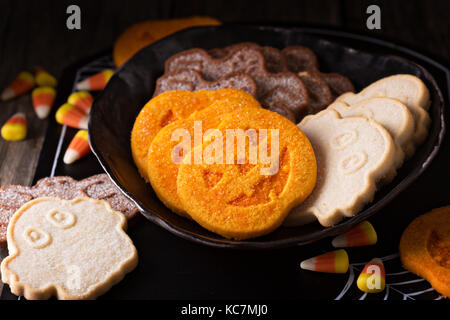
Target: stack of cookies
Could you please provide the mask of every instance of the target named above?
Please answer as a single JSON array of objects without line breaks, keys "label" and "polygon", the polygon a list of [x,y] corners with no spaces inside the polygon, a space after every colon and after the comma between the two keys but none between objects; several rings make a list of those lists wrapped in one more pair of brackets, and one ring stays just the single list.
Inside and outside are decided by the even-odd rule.
[{"label": "stack of cookies", "polygon": [[[391,181],[405,160],[411,157],[427,135],[430,119],[427,110],[430,104],[428,88],[416,76],[400,74],[380,79],[356,94],[350,81],[341,75],[319,73],[315,55],[306,47],[292,46],[281,50],[248,42],[220,49],[209,50],[193,49],[182,52],[168,59],[165,66],[166,73],[158,80],[154,98],[142,109],[133,127],[131,143],[133,157],[142,176],[149,182],[162,202],[173,211],[196,221],[207,229],[228,238],[245,239],[267,234],[284,222],[284,226],[298,226],[317,220],[324,226],[336,225],[345,217],[353,216],[372,200],[378,186]],[[217,152],[225,156],[222,149],[216,150],[214,141],[222,138],[227,130],[264,128],[263,124],[268,126],[263,129],[279,129],[281,141],[277,148],[279,171],[269,178],[258,172],[262,163],[255,162],[250,166],[248,153],[237,166],[216,164]],[[297,131],[284,124],[275,113],[262,111],[261,107],[278,113],[291,120],[300,119]],[[197,154],[201,157],[208,148],[216,152],[208,162],[193,164]],[[185,130],[188,137],[193,137],[200,131],[200,138],[183,145],[179,129]],[[259,143],[246,141],[248,148]],[[299,182],[297,186],[291,185],[292,180]],[[308,148],[312,144],[313,154]],[[236,89],[215,89],[231,87]]]},{"label": "stack of cookies", "polygon": [[6,247],[6,232],[8,224],[13,214],[22,206],[31,200],[43,197],[55,197],[67,200],[71,200],[80,197],[88,197],[107,201],[113,209],[121,212],[129,219],[135,217],[138,211],[134,204],[120,192],[120,191],[112,182],[106,174],[98,174],[79,181],[67,176],[48,177],[41,179],[32,187],[17,185],[4,186],[0,188],[0,248]]},{"label": "stack of cookies", "polygon": [[347,93],[340,96],[326,109],[315,115],[307,116],[297,125],[309,138],[316,154],[318,169],[318,182],[314,191],[306,201],[291,211],[284,223],[288,226],[298,226],[317,219],[324,227],[336,224],[344,217],[350,217],[356,214],[369,202],[373,199],[377,186],[381,183],[391,181],[404,161],[412,156],[416,149],[426,138],[431,120],[427,111],[430,104],[429,91],[420,79],[412,75],[400,74],[381,79],[373,83],[357,94]]},{"label": "stack of cookies", "polygon": [[317,58],[311,50],[302,46],[289,46],[281,50],[273,47],[261,46],[255,43],[241,43],[230,46],[206,51],[202,49],[192,49],[181,52],[173,56],[166,61],[164,75],[158,79],[154,95],[155,96],[167,91],[178,90],[196,91],[203,89],[213,90],[223,88],[233,88],[243,90],[251,94],[260,102],[263,107],[279,113],[294,122],[301,120],[305,115],[318,112],[327,106],[340,94],[354,91],[354,87],[348,78],[342,75],[334,73],[323,73],[319,71]]},{"label": "stack of cookies", "polygon": [[[194,220],[207,229],[228,238],[245,239],[264,235],[279,227],[291,209],[304,201],[313,190],[316,180],[316,161],[312,147],[307,138],[295,124],[277,113],[263,109],[251,95],[243,91],[234,89],[183,91],[167,91],[150,100],[137,117],[132,131],[131,142],[132,154],[142,176],[149,181],[160,200],[175,213]],[[239,153],[240,146],[244,152]]]}]

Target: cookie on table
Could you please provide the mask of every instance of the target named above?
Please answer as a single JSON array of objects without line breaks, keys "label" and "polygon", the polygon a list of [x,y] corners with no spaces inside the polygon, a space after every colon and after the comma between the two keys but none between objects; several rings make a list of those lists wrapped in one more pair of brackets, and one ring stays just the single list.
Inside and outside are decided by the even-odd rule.
[{"label": "cookie on table", "polygon": [[346,217],[350,217],[356,214],[369,202],[373,199],[378,181],[390,181],[396,175],[395,164],[395,144],[389,133],[379,124],[372,120],[361,117],[342,118],[337,111],[326,109],[315,115],[307,116],[298,126],[310,140],[316,155],[318,170],[317,184],[313,192],[303,203],[292,210],[284,222],[285,226],[296,226],[311,222],[317,219],[321,225],[328,227],[336,224]]},{"label": "cookie on table", "polygon": [[0,248],[6,247],[6,228],[13,214],[23,205],[30,200],[42,197],[56,197],[67,200],[87,196],[96,199],[102,199],[108,201],[114,210],[122,212],[129,221],[138,214],[138,210],[134,204],[120,192],[120,191],[113,183],[106,174],[98,174],[79,181],[67,176],[46,177],[40,180],[32,187],[17,185],[4,186],[0,188],[0,227],[0,244]]},{"label": "cookie on table", "polygon": [[344,93],[351,92],[351,93],[355,91],[353,84],[350,80],[350,79],[345,76],[341,74],[335,73],[320,73],[320,75],[323,79],[328,85],[331,91],[333,100]]},{"label": "cookie on table", "polygon": [[285,57],[279,49],[273,47],[265,46],[261,46],[255,43],[251,42],[243,42],[235,44],[222,48],[218,48],[212,49],[208,51],[209,55],[214,58],[223,58],[231,52],[241,48],[248,48],[255,49],[260,51],[264,58],[266,70],[272,73],[284,72],[288,71],[288,66],[287,61]]},{"label": "cookie on table", "polygon": [[[177,177],[180,164],[185,154],[179,154],[182,152],[188,152],[197,145],[202,143],[203,140],[195,141],[195,129],[203,138],[203,134],[209,129],[216,129],[225,117],[230,113],[239,110],[243,112],[251,108],[261,108],[260,104],[250,95],[248,94],[238,98],[231,96],[217,101],[210,106],[194,114],[190,117],[186,119],[174,122],[161,129],[152,142],[147,157],[147,173],[153,189],[161,201],[171,210],[183,216],[188,216],[179,199],[177,192]],[[182,131],[190,138],[188,144],[183,147],[181,137],[173,135]],[[174,155],[178,158],[174,160]]]},{"label": "cookie on table", "polygon": [[[244,111],[240,110],[230,114],[224,119],[215,133],[210,135],[203,144],[196,147],[184,158],[178,171],[177,190],[183,207],[192,218],[203,227],[224,237],[241,240],[260,236],[270,233],[280,225],[292,207],[301,203],[313,190],[316,180],[317,167],[313,149],[308,139],[303,132],[290,121],[278,114],[264,109],[250,108]],[[248,133],[251,138],[245,139],[246,154],[239,157],[235,154],[226,151],[226,131],[241,129],[245,132],[250,127],[255,134]],[[249,151],[251,145],[253,150],[263,150],[266,144],[268,153],[262,152],[265,157],[252,158],[257,154]],[[201,163],[195,162],[195,154],[202,149],[204,158]],[[220,150],[220,142],[225,146]]]},{"label": "cookie on table", "polygon": [[70,201],[49,197],[32,200],[16,211],[9,224],[7,233],[9,256],[2,261],[1,267],[2,281],[9,284],[12,293],[30,300],[47,299],[53,296],[59,299],[94,299],[108,290],[136,267],[138,260],[137,252],[131,240],[125,232],[126,226],[126,219],[122,213],[112,210],[108,202],[86,198],[78,198]]},{"label": "cookie on table", "polygon": [[435,290],[449,298],[450,296],[450,206],[435,209],[413,220],[404,231],[401,238],[399,247],[401,262],[405,268],[425,279],[429,282]]},{"label": "cookie on table", "polygon": [[428,89],[420,78],[409,74],[398,74],[390,76],[378,80],[369,85],[360,92],[356,94],[347,94],[337,98],[337,100],[344,102],[350,105],[366,99],[377,97],[384,97],[397,99],[408,106],[413,105],[419,106],[425,110],[428,110],[430,103],[430,97]]}]

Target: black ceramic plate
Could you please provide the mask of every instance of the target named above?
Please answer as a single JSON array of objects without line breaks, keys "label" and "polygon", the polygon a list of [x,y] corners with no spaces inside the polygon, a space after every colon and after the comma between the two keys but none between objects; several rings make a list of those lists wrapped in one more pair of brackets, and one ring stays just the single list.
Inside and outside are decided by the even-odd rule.
[{"label": "black ceramic plate", "polygon": [[[93,150],[104,169],[123,192],[134,201],[145,217],[171,232],[183,238],[211,246],[241,248],[272,248],[306,244],[325,237],[339,234],[379,211],[424,172],[439,149],[444,133],[444,107],[448,102],[448,71],[436,62],[417,53],[379,40],[335,31],[308,28],[292,29],[232,25],[228,26],[192,28],[175,34],[143,49],[118,70],[102,93],[95,100],[89,122],[90,143]],[[155,87],[155,81],[162,74],[165,60],[177,52],[194,47],[209,49],[245,41],[252,41],[260,44],[282,48],[288,45],[298,44],[307,46],[315,52],[319,59],[321,70],[325,72],[337,72],[347,76],[354,82],[357,91],[379,78],[398,73],[408,73],[420,77],[430,90],[432,104],[429,111],[432,123],[427,140],[416,152],[413,158],[407,161],[399,171],[395,180],[378,191],[373,202],[368,205],[357,216],[343,221],[334,227],[324,228],[317,223],[295,228],[281,227],[269,235],[252,240],[240,241],[227,240],[218,235],[209,232],[192,221],[180,217],[169,210],[158,200],[150,185],[145,183],[138,173],[131,156],[130,145],[130,134],[135,118],[143,106],[151,97]],[[438,82],[445,95],[445,99],[439,87]]]}]

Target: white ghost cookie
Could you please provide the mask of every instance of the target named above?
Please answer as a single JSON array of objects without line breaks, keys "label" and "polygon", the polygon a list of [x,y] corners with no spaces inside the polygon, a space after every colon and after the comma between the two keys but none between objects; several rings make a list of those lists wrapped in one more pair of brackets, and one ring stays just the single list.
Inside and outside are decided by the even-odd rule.
[{"label": "white ghost cookie", "polygon": [[413,139],[414,133],[414,119],[410,111],[404,104],[397,100],[388,98],[371,98],[349,106],[345,103],[337,102],[329,106],[329,109],[333,109],[339,113],[343,118],[360,116],[374,120],[380,124],[390,133],[396,144],[396,158],[397,167],[401,166],[405,154],[408,158],[413,154],[415,148]]},{"label": "white ghost cookie", "polygon": [[336,224],[344,217],[351,217],[360,211],[364,205],[372,200],[376,189],[376,183],[381,180],[391,180],[395,175],[395,145],[389,133],[380,125],[373,120],[361,117],[341,118],[336,111],[327,109],[315,115],[306,117],[298,126],[308,137],[313,147],[316,156],[318,172],[316,185],[311,195],[300,205],[294,208],[289,214],[284,223],[287,226],[295,226],[305,224],[317,219],[324,226],[330,226]]},{"label": "white ghost cookie", "polygon": [[416,147],[424,141],[428,133],[428,129],[431,121],[427,111],[430,105],[430,96],[427,88],[420,78],[407,74],[398,74],[383,78],[371,84],[357,94],[349,92],[341,95],[335,100],[350,105],[356,104],[364,100],[377,97],[383,97],[396,99],[406,105],[410,111],[415,121],[414,137],[413,140]]},{"label": "white ghost cookie", "polygon": [[138,259],[136,249],[124,230],[126,229],[126,219],[122,213],[112,210],[109,204],[105,201],[88,198],[79,198],[69,201],[56,198],[38,198],[25,204],[14,214],[9,223],[7,233],[9,256],[4,259],[1,265],[2,282],[9,284],[12,292],[17,295],[22,295],[29,299],[47,299],[54,295],[59,299],[93,299],[104,293],[136,267]]}]

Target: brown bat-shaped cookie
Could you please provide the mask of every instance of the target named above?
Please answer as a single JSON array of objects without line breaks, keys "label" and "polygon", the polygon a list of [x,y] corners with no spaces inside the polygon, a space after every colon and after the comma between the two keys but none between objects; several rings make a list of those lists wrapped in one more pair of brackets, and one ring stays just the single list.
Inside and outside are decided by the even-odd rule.
[{"label": "brown bat-shaped cookie", "polygon": [[218,48],[207,51],[214,58],[222,58],[231,52],[237,49],[242,48],[250,48],[258,50],[262,53],[265,61],[265,65],[268,71],[272,73],[276,73],[289,71],[288,68],[287,60],[279,49],[273,47],[265,46],[261,46],[255,43],[251,42],[244,42],[235,44],[222,48]]},{"label": "brown bat-shaped cookie", "polygon": [[299,77],[293,73],[289,72],[273,73],[269,72],[266,67],[264,57],[259,50],[246,47],[238,47],[224,57],[216,59],[212,57],[203,49],[192,49],[181,52],[173,56],[166,61],[165,68],[166,72],[172,72],[182,69],[190,69],[198,71],[205,80],[214,81],[225,75],[237,72],[242,72],[252,77],[256,83],[257,87],[257,92],[256,97],[264,105],[262,98],[276,87],[283,88],[290,92],[290,95],[283,97],[285,105],[290,110],[298,117],[308,112],[309,104],[308,94],[305,87]]},{"label": "brown bat-shaped cookie", "polygon": [[312,70],[318,70],[319,68],[318,61],[316,56],[313,51],[306,47],[297,45],[289,46],[281,50],[282,55],[284,56],[287,62],[287,66],[289,71],[296,73]]},{"label": "brown bat-shaped cookie", "polygon": [[320,111],[332,103],[334,99],[333,98],[332,92],[329,86],[322,76],[320,72],[313,70],[306,71],[300,72],[299,71],[298,75],[303,82],[308,91],[310,101],[310,105],[311,113],[316,113]]},{"label": "brown bat-shaped cookie", "polygon": [[204,89],[209,90],[215,90],[227,88],[232,88],[245,91],[255,96],[256,94],[256,83],[250,76],[241,72],[229,74],[215,81],[208,81],[204,80],[198,71],[187,69],[181,70],[165,74],[157,80],[154,96],[156,96],[166,91],[179,90],[196,91]]}]

